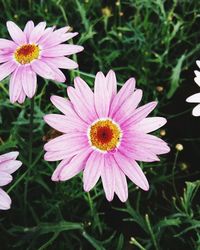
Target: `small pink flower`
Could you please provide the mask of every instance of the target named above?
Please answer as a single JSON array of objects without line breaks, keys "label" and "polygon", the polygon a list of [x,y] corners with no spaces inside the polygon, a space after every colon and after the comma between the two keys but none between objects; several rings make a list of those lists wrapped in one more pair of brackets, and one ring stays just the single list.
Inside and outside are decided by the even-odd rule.
[{"label": "small pink flower", "polygon": [[138,105],[142,98],[142,90],[135,88],[135,82],[134,78],[130,78],[117,94],[117,83],[114,71],[109,71],[106,77],[100,72],[96,74],[94,89],[94,93],[80,77],[75,78],[74,84],[75,88],[69,86],[67,90],[70,101],[58,96],[52,96],[50,101],[65,115],[55,114],[45,115],[44,120],[52,127],[64,134],[45,144],[44,149],[47,151],[45,155],[45,160],[50,161],[62,160],[52,175],[52,181],[66,181],[82,171],[83,175],[84,190],[89,191],[94,187],[100,177],[101,177],[107,200],[112,201],[115,192],[121,201],[124,202],[128,199],[128,192],[126,176],[138,186],[144,190],[148,190],[149,186],[148,181],[136,161],[144,161],[148,162],[159,161],[158,155],[167,153],[170,149],[164,141],[148,133],[154,131],[162,126],[166,123],[166,119],[161,117],[154,117],[146,118],[151,111],[156,107],[157,102],[151,102],[138,108]]},{"label": "small pink flower", "polygon": [[33,21],[28,21],[23,31],[12,21],[8,21],[7,24],[8,31],[13,41],[5,39],[0,39],[0,64],[0,81],[11,74],[9,89],[10,99],[12,103],[16,102],[23,103],[26,96],[31,98],[35,95],[37,84],[36,74],[42,77],[60,82],[64,82],[66,80],[65,75],[61,72],[59,68],[66,69],[73,69],[78,67],[77,63],[66,57],[75,53],[77,53],[83,50],[82,46],[67,44],[61,44],[64,42],[72,38],[78,34],[77,32],[74,33],[68,32],[70,27],[64,27],[57,30],[53,27],[46,28],[46,22],[41,22],[35,26],[34,25]]},{"label": "small pink flower", "polygon": [[[194,94],[186,99],[187,102],[192,103],[197,103],[197,106],[193,109],[192,114],[194,116],[200,116],[200,93],[195,93],[197,94]],[[195,76],[194,80],[199,87],[200,87],[200,71],[195,70],[194,72],[196,76]],[[197,59],[196,63],[199,68],[200,68],[200,61],[198,60]]]},{"label": "small pink flower", "polygon": [[[11,152],[6,154],[0,155],[0,187],[4,186],[11,182],[12,181],[12,177],[11,174],[15,172],[22,164],[21,161],[16,160],[17,157],[19,153],[17,152]],[[11,200],[8,194],[1,188],[0,189],[0,208],[1,210],[5,210],[10,209],[11,204]]]}]

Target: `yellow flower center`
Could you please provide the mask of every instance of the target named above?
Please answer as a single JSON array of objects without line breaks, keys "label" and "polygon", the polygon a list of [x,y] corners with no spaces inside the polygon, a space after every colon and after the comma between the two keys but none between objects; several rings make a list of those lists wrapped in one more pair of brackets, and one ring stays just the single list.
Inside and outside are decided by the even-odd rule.
[{"label": "yellow flower center", "polygon": [[17,62],[19,62],[21,64],[27,64],[34,60],[39,58],[40,49],[38,45],[32,44],[26,44],[17,48],[14,54],[14,56]]},{"label": "yellow flower center", "polygon": [[117,124],[112,121],[108,119],[104,120],[100,120],[96,122],[90,127],[88,135],[91,145],[96,148],[102,151],[109,151],[113,150],[119,145],[122,134],[121,130]]}]

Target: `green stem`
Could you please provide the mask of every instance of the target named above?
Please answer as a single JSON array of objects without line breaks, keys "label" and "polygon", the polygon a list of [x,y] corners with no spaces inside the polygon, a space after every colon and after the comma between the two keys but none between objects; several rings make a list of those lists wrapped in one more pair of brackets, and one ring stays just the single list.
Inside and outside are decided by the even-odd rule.
[{"label": "green stem", "polygon": [[30,111],[29,128],[29,150],[28,165],[27,174],[25,182],[24,200],[25,208],[25,214],[26,212],[26,205],[28,189],[28,185],[30,173],[32,162],[32,156],[33,140],[33,127],[34,111],[34,96],[30,101]]}]

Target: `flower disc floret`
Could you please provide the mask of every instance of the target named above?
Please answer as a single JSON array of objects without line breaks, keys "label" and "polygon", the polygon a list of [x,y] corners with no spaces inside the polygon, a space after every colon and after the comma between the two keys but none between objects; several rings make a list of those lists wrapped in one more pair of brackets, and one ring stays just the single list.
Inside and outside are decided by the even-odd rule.
[{"label": "flower disc floret", "polygon": [[21,64],[27,64],[33,61],[34,60],[39,58],[40,50],[39,46],[34,44],[26,44],[17,48],[14,54],[14,57],[17,62]]}]

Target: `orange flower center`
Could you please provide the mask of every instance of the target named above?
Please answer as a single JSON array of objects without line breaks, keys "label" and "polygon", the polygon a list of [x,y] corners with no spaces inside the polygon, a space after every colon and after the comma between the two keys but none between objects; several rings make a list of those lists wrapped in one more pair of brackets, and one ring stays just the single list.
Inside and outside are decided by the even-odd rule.
[{"label": "orange flower center", "polygon": [[38,45],[32,44],[26,44],[17,48],[14,54],[14,56],[17,62],[19,62],[21,64],[27,64],[34,60],[39,58],[40,49]]},{"label": "orange flower center", "polygon": [[112,121],[108,119],[104,120],[100,120],[96,122],[90,127],[88,135],[91,145],[96,148],[102,151],[109,151],[114,149],[119,145],[121,136],[122,134],[121,130],[117,124]]}]

